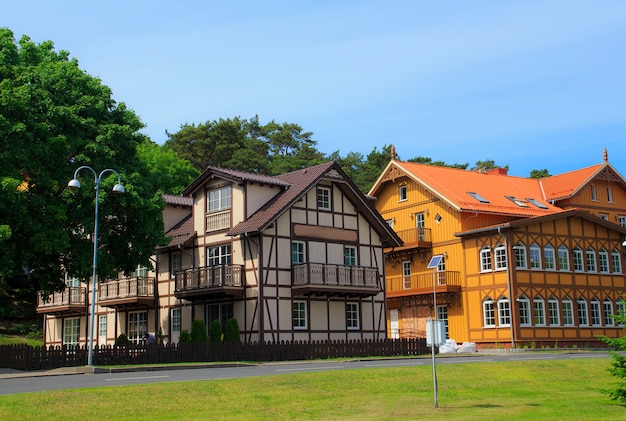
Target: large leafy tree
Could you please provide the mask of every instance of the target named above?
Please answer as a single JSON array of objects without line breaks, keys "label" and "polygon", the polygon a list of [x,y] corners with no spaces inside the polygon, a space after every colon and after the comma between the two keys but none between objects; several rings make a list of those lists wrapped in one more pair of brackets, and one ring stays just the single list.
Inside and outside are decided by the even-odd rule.
[{"label": "large leafy tree", "polygon": [[98,172],[107,168],[118,170],[127,193],[118,196],[110,191],[118,179],[113,175],[104,176],[100,188],[100,204],[98,268],[101,278],[114,277],[118,271],[129,272],[139,264],[150,266],[150,258],[156,246],[165,242],[162,226],[163,203],[158,183],[137,153],[137,148],[149,141],[139,131],[143,126],[139,118],[122,103],[116,103],[109,88],[79,68],[77,60],[71,59],[66,51],[55,51],[52,41],[35,44],[26,36],[16,43],[13,33],[7,28],[0,29],[0,204],[0,284],[0,289],[8,288],[19,278],[22,284],[48,292],[62,289],[65,272],[86,281],[90,278],[93,248],[91,235],[94,227],[94,174],[84,169],[78,176],[83,188],[73,191],[66,186],[79,166],[88,165]]}]

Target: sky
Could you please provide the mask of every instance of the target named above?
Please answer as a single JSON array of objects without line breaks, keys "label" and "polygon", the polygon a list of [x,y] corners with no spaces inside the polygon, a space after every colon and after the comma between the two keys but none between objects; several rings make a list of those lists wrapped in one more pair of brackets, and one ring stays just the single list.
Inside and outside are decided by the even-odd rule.
[{"label": "sky", "polygon": [[423,156],[450,164],[494,160],[499,166],[509,165],[509,175],[527,177],[532,169],[546,169],[553,175],[600,163],[606,147],[610,163],[626,178],[626,0],[427,1],[423,0],[212,1],[110,0],[102,3],[79,0],[4,1],[0,8],[0,27],[11,28],[17,41],[25,34],[35,42],[54,41],[55,49],[69,51],[82,69],[112,89],[115,101],[125,103],[147,125],[143,132],[160,145],[167,140],[166,132],[175,133],[184,125],[237,117],[248,119],[258,115],[260,122],[295,123],[312,134],[319,150],[327,154],[357,152],[365,155],[393,143],[400,160]]}]

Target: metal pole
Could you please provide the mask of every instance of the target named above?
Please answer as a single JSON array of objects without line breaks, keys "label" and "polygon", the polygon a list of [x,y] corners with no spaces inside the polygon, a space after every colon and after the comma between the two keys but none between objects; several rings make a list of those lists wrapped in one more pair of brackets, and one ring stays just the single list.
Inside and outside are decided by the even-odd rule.
[{"label": "metal pole", "polygon": [[432,363],[433,377],[434,399],[434,408],[438,408],[438,389],[436,369],[435,354],[435,342],[438,335],[436,323],[437,319],[436,291],[436,287],[435,272],[436,268],[433,268],[432,276],[433,280],[433,295],[434,311],[433,322],[431,325],[431,337]]}]

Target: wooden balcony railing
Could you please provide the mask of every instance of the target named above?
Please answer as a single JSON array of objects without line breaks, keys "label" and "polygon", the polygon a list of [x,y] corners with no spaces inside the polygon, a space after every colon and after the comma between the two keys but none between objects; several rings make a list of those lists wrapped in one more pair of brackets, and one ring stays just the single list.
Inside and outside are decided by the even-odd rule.
[{"label": "wooden balcony railing", "polygon": [[461,290],[461,279],[460,272],[452,271],[442,271],[440,272],[425,272],[414,274],[407,276],[388,276],[386,280],[387,296],[392,297],[428,294],[432,294],[435,286],[437,292],[457,292]]},{"label": "wooden balcony railing", "polygon": [[98,304],[105,307],[110,307],[119,308],[154,304],[155,291],[154,293],[155,281],[155,277],[134,277],[132,278],[125,278],[103,282],[98,285]]},{"label": "wooden balcony railing", "polygon": [[292,266],[292,291],[296,294],[326,294],[355,295],[377,295],[382,289],[379,280],[379,273],[377,268],[368,267],[336,265],[313,263],[305,263]]},{"label": "wooden balcony railing", "polygon": [[180,298],[192,299],[195,297],[200,298],[207,295],[228,295],[240,297],[243,296],[245,284],[244,269],[243,265],[220,265],[216,266],[212,266],[188,269],[175,273],[175,297]]},{"label": "wooden balcony railing", "polygon": [[206,214],[206,232],[216,231],[230,228],[231,222],[231,213],[230,209],[218,212],[214,212]]},{"label": "wooden balcony railing", "polygon": [[86,311],[86,287],[68,287],[63,291],[54,293],[42,298],[41,294],[38,294],[37,313],[69,313],[84,314]]},{"label": "wooden balcony railing", "polygon": [[410,245],[421,244],[425,247],[430,247],[432,242],[431,235],[431,228],[417,227],[411,229],[398,231],[397,234],[401,238],[405,245]]}]

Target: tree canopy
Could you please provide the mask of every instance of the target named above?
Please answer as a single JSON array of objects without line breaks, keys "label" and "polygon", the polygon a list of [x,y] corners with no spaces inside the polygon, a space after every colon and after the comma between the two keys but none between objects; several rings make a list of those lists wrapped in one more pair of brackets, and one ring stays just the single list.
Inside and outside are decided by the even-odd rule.
[{"label": "tree canopy", "polygon": [[67,51],[55,51],[52,41],[35,44],[25,35],[18,43],[9,29],[0,29],[0,204],[0,282],[8,284],[19,278],[29,286],[48,292],[63,289],[64,273],[86,280],[91,276],[92,236],[94,225],[94,174],[86,170],[77,174],[83,188],[73,191],[66,186],[79,166],[86,165],[98,172],[110,168],[119,172],[127,194],[121,195],[112,194],[111,189],[118,179],[113,173],[103,177],[100,189],[100,203],[98,270],[101,277],[114,277],[118,271],[130,272],[140,264],[150,266],[150,258],[156,246],[165,242],[162,225],[162,200],[161,179],[152,176],[138,149],[147,157],[150,148],[147,138],[138,131],[144,126],[137,116],[122,103],[116,103],[109,88],[79,68],[78,61],[70,58]]}]

